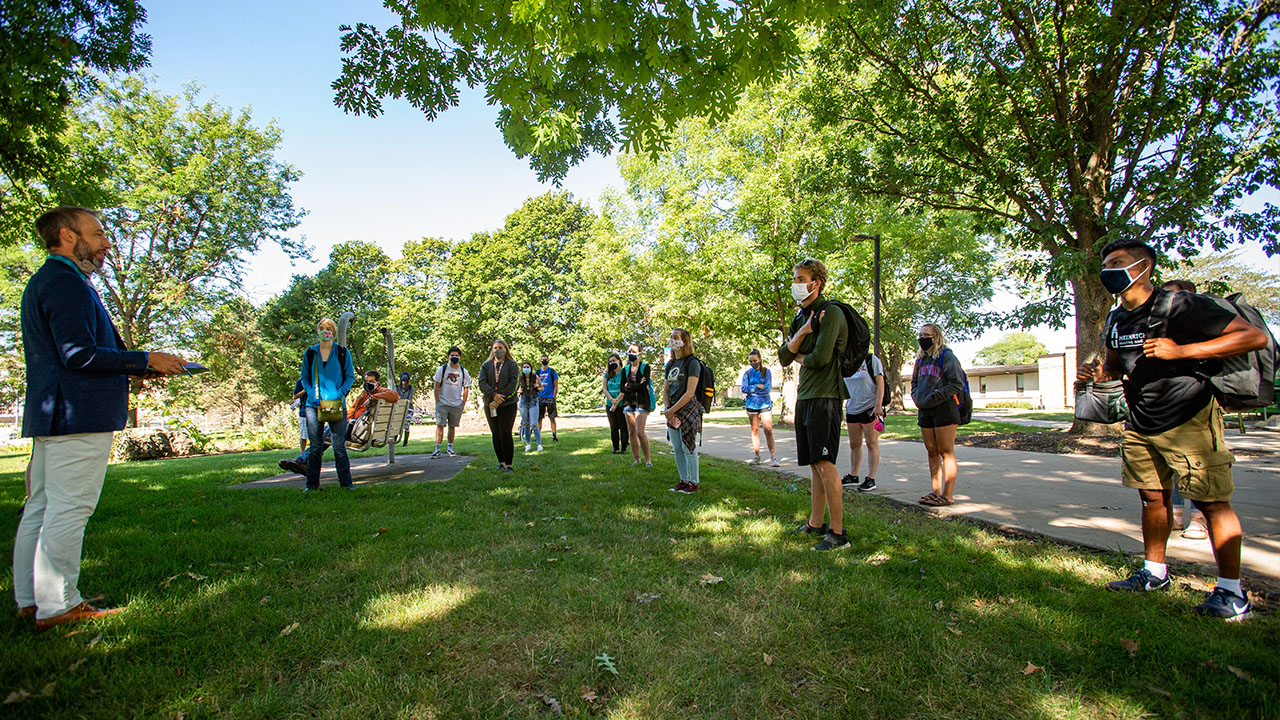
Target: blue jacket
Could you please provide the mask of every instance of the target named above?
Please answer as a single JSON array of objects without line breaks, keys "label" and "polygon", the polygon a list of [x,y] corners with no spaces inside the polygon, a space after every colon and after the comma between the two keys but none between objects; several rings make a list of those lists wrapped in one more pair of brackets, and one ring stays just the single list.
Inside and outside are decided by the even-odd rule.
[{"label": "blue jacket", "polygon": [[39,437],[120,430],[125,427],[128,415],[129,375],[143,375],[147,373],[148,353],[127,350],[96,292],[79,270],[59,257],[50,257],[27,283],[21,300],[20,319],[24,350],[27,391],[24,408],[22,436]]},{"label": "blue jacket", "polygon": [[[768,408],[772,406],[772,400],[771,396],[772,386],[771,372],[766,366],[761,369],[749,368],[744,372],[741,390],[745,399],[745,408],[753,410]],[[764,389],[756,388],[757,384],[764,384]]]},{"label": "blue jacket", "polygon": [[[318,342],[305,351],[299,378],[308,394],[305,399],[306,406],[317,407],[319,400],[342,400],[342,408],[346,408],[346,396],[356,380],[349,352],[336,343],[333,346],[328,361],[322,361]],[[320,390],[318,399],[316,385],[316,363],[319,363],[319,382]]]}]

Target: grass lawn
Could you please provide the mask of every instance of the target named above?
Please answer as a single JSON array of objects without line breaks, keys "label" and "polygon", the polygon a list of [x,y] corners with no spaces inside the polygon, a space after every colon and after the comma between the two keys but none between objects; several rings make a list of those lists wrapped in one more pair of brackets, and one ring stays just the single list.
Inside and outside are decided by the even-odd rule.
[{"label": "grass lawn", "polygon": [[1070,412],[1027,411],[1018,411],[1013,414],[1014,417],[1025,419],[1044,420],[1048,421],[1071,422],[1074,420],[1074,413]]},{"label": "grass lawn", "polygon": [[[1049,432],[1060,432],[1052,428],[1034,427],[1007,422],[975,420],[970,423],[958,427],[957,435],[962,436],[980,433]],[[885,431],[880,437],[890,440],[921,440],[920,430],[917,424],[917,417],[914,413],[909,415],[891,415],[885,418]],[[718,411],[707,417],[706,422],[715,424],[745,426],[750,424],[744,410],[733,413]],[[782,422],[780,412],[773,415],[775,429],[792,430],[792,424]]]},{"label": "grass lawn", "polygon": [[[676,477],[671,455],[655,453],[654,469],[635,468],[609,454],[606,431],[571,431],[537,457],[517,453],[515,475],[493,473],[487,436],[461,437],[458,448],[482,458],[449,483],[379,486],[358,491],[228,490],[225,485],[274,474],[277,452],[114,465],[87,533],[81,589],[128,607],[120,616],[38,636],[8,612],[0,620],[0,685],[6,718],[451,718],[572,716],[586,718],[1002,718],[1277,717],[1280,622],[1272,613],[1235,626],[1191,616],[1202,595],[1184,588],[1143,597],[1107,593],[1099,584],[1122,576],[1120,557],[1084,555],[1044,543],[1020,541],[896,508],[876,497],[850,497],[845,515],[854,546],[843,553],[810,553],[807,541],[780,534],[804,517],[809,498],[788,478],[725,461],[703,460],[703,492],[688,497],[667,492]],[[22,456],[0,456],[0,535],[12,539],[22,495]]]}]

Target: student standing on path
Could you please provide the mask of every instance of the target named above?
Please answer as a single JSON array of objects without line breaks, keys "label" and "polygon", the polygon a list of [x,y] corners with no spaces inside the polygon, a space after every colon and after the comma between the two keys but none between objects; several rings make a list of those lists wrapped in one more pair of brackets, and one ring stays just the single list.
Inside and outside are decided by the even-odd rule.
[{"label": "student standing on path", "polygon": [[[1184,517],[1185,513],[1185,503],[1179,492],[1177,482],[1172,484],[1170,501],[1173,515],[1173,527],[1182,531],[1181,536],[1186,539],[1197,540],[1205,540],[1209,538],[1205,516],[1197,509],[1193,510],[1189,519]],[[1194,283],[1182,280],[1171,280],[1161,285],[1162,290],[1188,292],[1194,294],[1198,291]]]},{"label": "student standing on path", "polygon": [[[842,439],[840,429],[844,399],[848,396],[841,374],[839,359],[845,351],[848,340],[848,328],[843,311],[833,307],[833,312],[825,312],[828,306],[822,295],[828,276],[825,266],[819,261],[808,258],[794,267],[792,296],[801,307],[790,325],[788,340],[779,348],[779,360],[784,368],[794,362],[799,365],[795,426],[798,465],[810,467],[812,478],[811,511],[809,519],[789,534],[821,534],[824,538],[812,549],[822,551],[848,547],[849,542],[842,523],[842,486],[835,464]],[[829,513],[830,526],[823,522],[824,512]]]},{"label": "student standing on path", "polygon": [[549,366],[549,357],[545,353],[541,358],[541,366],[537,371],[538,377],[542,387],[540,391],[540,406],[538,424],[539,435],[540,435],[542,419],[549,416],[554,442],[558,442],[557,425],[557,405],[559,378],[558,372]]},{"label": "student standing on path", "polygon": [[402,446],[407,446],[409,439],[410,427],[413,420],[414,412],[414,387],[410,381],[410,374],[406,371],[400,374],[399,382],[395,389],[400,398],[406,401],[408,406],[406,411],[404,425],[402,429]]},{"label": "student standing on path", "polygon": [[[1080,380],[1106,381],[1121,378],[1129,411],[1121,441],[1122,483],[1138,490],[1141,501],[1145,565],[1127,580],[1107,583],[1110,590],[1138,592],[1165,590],[1171,585],[1164,557],[1171,523],[1170,493],[1175,483],[1206,517],[1219,575],[1216,586],[1195,612],[1232,621],[1248,618],[1252,609],[1240,582],[1241,524],[1229,501],[1234,488],[1231,467],[1234,457],[1225,444],[1222,411],[1203,372],[1202,361],[1234,356],[1266,347],[1266,335],[1235,314],[1196,294],[1155,290],[1151,277],[1157,257],[1153,249],[1136,240],[1115,240],[1103,248],[1102,284],[1108,291],[1119,296],[1120,304],[1108,316],[1105,328],[1106,353],[1104,362],[1080,366]],[[1148,333],[1153,315],[1158,309],[1164,326],[1155,337]]]},{"label": "student standing on path", "polygon": [[536,443],[538,452],[543,450],[540,431],[537,422],[540,404],[539,399],[541,383],[536,374],[532,372],[532,366],[527,362],[523,362],[521,366],[521,372],[518,385],[518,407],[521,420],[520,435],[522,440],[525,444],[524,451],[529,452],[531,448],[531,443]]},{"label": "student standing on path", "polygon": [[[856,488],[860,492],[875,490],[880,452],[878,442],[879,434],[883,427],[885,393],[886,389],[883,365],[875,355],[868,355],[867,359],[854,375],[844,379],[849,395],[845,408],[845,417],[851,451],[851,472],[842,478],[842,485]],[[858,475],[864,442],[867,449],[867,476],[860,481]]]},{"label": "student standing on path", "polygon": [[686,330],[678,328],[672,331],[670,338],[672,358],[666,366],[665,379],[665,414],[668,438],[672,445],[680,481],[670,490],[688,495],[699,490],[699,460],[697,446],[701,438],[703,406],[696,396],[702,369],[701,364],[694,355],[690,335]]},{"label": "student standing on path", "polygon": [[95,212],[84,208],[64,206],[43,213],[34,224],[50,255],[28,281],[21,298],[20,317],[26,376],[22,437],[32,437],[28,497],[13,545],[13,589],[19,617],[34,617],[36,631],[118,612],[119,608],[99,609],[83,601],[78,585],[84,531],[101,495],[114,432],[125,427],[128,413],[129,376],[170,375],[185,371],[184,358],[166,353],[127,350],[88,276],[101,270],[111,244]]},{"label": "student standing on path", "polygon": [[435,450],[430,457],[436,458],[440,457],[440,446],[447,426],[448,436],[447,454],[451,457],[456,455],[453,445],[457,429],[464,411],[472,381],[467,371],[460,363],[461,348],[454,346],[449,348],[447,355],[447,362],[438,369],[433,377],[434,388],[436,424]]},{"label": "student standing on path", "polygon": [[943,333],[936,324],[924,324],[918,334],[919,351],[911,382],[912,399],[918,409],[918,424],[927,453],[931,479],[931,492],[921,497],[918,503],[929,506],[947,506],[954,504],[954,492],[958,469],[955,454],[955,436],[961,418],[959,398],[964,388],[963,370],[957,357],[946,345]]},{"label": "student standing on path", "polygon": [[[309,440],[306,461],[306,485],[303,492],[320,490],[319,481],[324,450],[325,429],[327,424],[335,460],[335,467],[340,484],[346,490],[354,489],[346,445],[347,414],[346,397],[355,381],[355,374],[350,355],[346,348],[334,342],[337,332],[336,324],[330,318],[323,318],[316,327],[321,342],[310,347],[304,354],[300,376],[307,392],[306,414]],[[335,420],[320,420],[320,402],[339,404],[340,416]]]},{"label": "student standing on path", "polygon": [[770,370],[763,365],[762,358],[759,350],[752,350],[748,357],[749,368],[744,372],[740,389],[744,395],[746,411],[751,427],[754,458],[749,464],[755,465],[761,463],[760,448],[760,433],[763,428],[770,457],[770,465],[777,468],[780,464],[776,458],[772,421],[772,378]]},{"label": "student standing on path", "polygon": [[623,398],[621,388],[623,374],[620,357],[615,353],[609,356],[607,365],[602,382],[602,391],[606,413],[609,421],[613,454],[624,454],[627,450],[629,443],[629,435],[624,412],[621,406]]},{"label": "student standing on path", "polygon": [[650,446],[646,431],[647,418],[654,408],[655,395],[652,388],[649,365],[642,361],[639,343],[633,343],[628,348],[627,363],[623,369],[622,389],[623,397],[623,409],[628,424],[629,440],[633,456],[633,466],[640,465],[642,456],[645,467],[652,467],[650,456]]},{"label": "student standing on path", "polygon": [[509,357],[509,349],[504,340],[495,340],[490,356],[482,366],[479,382],[484,401],[483,407],[491,433],[499,471],[513,472],[512,466],[514,451],[512,432],[516,414],[518,381],[517,363]]}]

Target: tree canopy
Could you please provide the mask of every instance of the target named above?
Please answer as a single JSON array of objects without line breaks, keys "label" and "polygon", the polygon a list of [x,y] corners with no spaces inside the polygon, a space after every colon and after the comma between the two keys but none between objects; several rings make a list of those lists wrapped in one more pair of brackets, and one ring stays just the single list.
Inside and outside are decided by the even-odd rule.
[{"label": "tree canopy", "polygon": [[997,342],[979,350],[975,357],[978,363],[989,365],[1016,365],[1033,364],[1038,360],[1039,356],[1047,352],[1046,346],[1030,333],[1024,332],[1012,332],[1006,334]]}]

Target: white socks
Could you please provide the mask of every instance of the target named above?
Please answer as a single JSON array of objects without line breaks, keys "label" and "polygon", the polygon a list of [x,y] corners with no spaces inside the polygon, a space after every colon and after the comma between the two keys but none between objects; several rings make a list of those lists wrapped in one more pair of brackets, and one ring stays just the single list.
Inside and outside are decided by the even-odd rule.
[{"label": "white socks", "polygon": [[1144,568],[1154,577],[1159,580],[1164,580],[1167,576],[1167,563],[1159,563],[1147,560],[1148,561],[1144,561]]},{"label": "white socks", "polygon": [[1230,579],[1222,577],[1217,577],[1217,587],[1228,591],[1240,597],[1243,597],[1239,578],[1234,579]]}]

